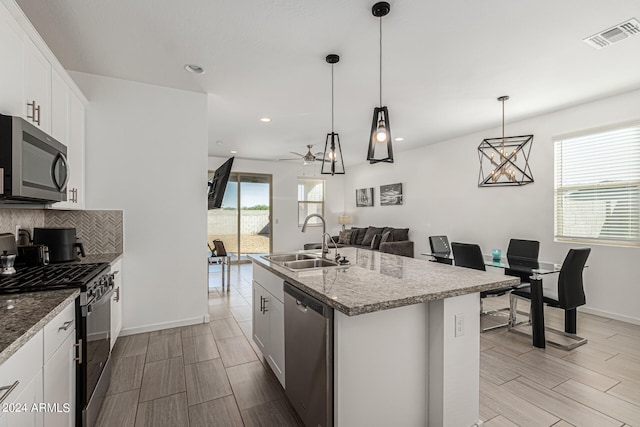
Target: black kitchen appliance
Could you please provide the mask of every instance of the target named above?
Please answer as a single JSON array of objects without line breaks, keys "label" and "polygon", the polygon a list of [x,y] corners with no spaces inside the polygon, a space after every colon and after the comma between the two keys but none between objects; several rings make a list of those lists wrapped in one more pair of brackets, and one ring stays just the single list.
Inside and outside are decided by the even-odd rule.
[{"label": "black kitchen appliance", "polygon": [[76,263],[16,268],[16,274],[8,276],[0,276],[0,294],[18,294],[26,292],[43,291],[59,289],[77,288],[81,291],[76,301],[76,336],[78,351],[76,358],[76,426],[94,426],[110,380],[111,373],[110,362],[110,332],[111,322],[110,303],[114,284],[109,263],[81,264]]},{"label": "black kitchen appliance", "polygon": [[60,263],[78,260],[78,255],[85,256],[83,244],[77,241],[75,228],[34,228],[33,239],[34,244],[41,244],[47,246],[49,250],[49,263]]},{"label": "black kitchen appliance", "polygon": [[17,248],[16,266],[43,266],[49,264],[49,251],[47,246],[43,245],[26,245],[20,246],[20,244]]},{"label": "black kitchen appliance", "polygon": [[67,159],[67,147],[38,128],[17,116],[9,116],[0,114],[0,203],[32,203],[45,204],[67,200],[66,189],[70,173]]}]

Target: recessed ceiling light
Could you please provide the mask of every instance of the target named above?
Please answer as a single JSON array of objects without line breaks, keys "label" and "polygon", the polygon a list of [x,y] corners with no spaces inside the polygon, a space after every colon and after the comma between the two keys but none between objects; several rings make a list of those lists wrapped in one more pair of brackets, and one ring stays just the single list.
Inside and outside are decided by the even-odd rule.
[{"label": "recessed ceiling light", "polygon": [[217,140],[216,143],[218,145],[222,145],[223,143],[223,141],[219,140]]},{"label": "recessed ceiling light", "polygon": [[195,64],[186,64],[184,67],[187,71],[196,74],[203,74],[206,72],[205,71],[202,67]]},{"label": "recessed ceiling light", "polygon": [[260,119],[261,122],[268,123],[272,121],[272,119],[267,117],[264,117]]},{"label": "recessed ceiling light", "polygon": [[235,150],[231,150],[230,153],[233,154],[237,154],[237,151]]},{"label": "recessed ceiling light", "polygon": [[405,141],[404,140],[404,138],[402,137],[398,137],[394,138],[394,141],[399,142]]}]

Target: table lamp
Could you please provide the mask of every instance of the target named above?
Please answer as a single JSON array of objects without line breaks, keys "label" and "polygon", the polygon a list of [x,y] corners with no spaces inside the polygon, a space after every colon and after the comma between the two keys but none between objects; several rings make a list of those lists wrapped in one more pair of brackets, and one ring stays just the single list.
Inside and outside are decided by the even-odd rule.
[{"label": "table lamp", "polygon": [[347,215],[343,215],[338,217],[338,223],[342,225],[342,231],[346,230],[345,229],[345,225],[347,225],[351,224],[351,217]]}]

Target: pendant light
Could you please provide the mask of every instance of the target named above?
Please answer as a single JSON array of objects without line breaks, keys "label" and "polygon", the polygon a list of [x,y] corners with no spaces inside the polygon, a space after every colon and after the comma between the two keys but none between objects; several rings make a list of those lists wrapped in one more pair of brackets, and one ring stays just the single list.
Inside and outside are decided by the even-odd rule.
[{"label": "pendant light", "polygon": [[345,170],[339,137],[338,133],[334,133],[334,82],[333,65],[339,62],[339,56],[335,54],[328,54],[325,61],[331,65],[331,133],[327,134],[325,145],[324,154],[322,162],[321,174],[328,174],[332,175],[339,174],[345,174]]},{"label": "pendant light", "polygon": [[[369,141],[367,159],[371,164],[381,162],[394,163],[393,157],[391,131],[389,119],[389,115],[387,107],[382,105],[382,17],[386,16],[390,11],[390,4],[387,2],[378,2],[372,6],[372,14],[380,19],[380,41],[379,48],[380,58],[379,73],[380,71],[379,88],[380,106],[374,108],[373,116]],[[376,150],[381,156],[376,158]]]},{"label": "pendant light", "polygon": [[502,103],[502,138],[485,138],[478,147],[478,152],[480,163],[478,187],[526,185],[534,181],[528,162],[534,135],[513,136],[505,137],[504,126],[505,122],[504,115],[504,102],[509,100],[509,96],[502,96],[496,99]]}]

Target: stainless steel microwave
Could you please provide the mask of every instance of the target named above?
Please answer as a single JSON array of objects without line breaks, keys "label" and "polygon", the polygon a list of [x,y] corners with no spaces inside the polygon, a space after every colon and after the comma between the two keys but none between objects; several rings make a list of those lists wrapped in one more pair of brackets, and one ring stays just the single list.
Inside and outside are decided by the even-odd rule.
[{"label": "stainless steel microwave", "polygon": [[67,157],[67,147],[49,135],[20,117],[0,114],[0,203],[50,203],[63,201],[67,200],[66,189],[70,172]]}]

